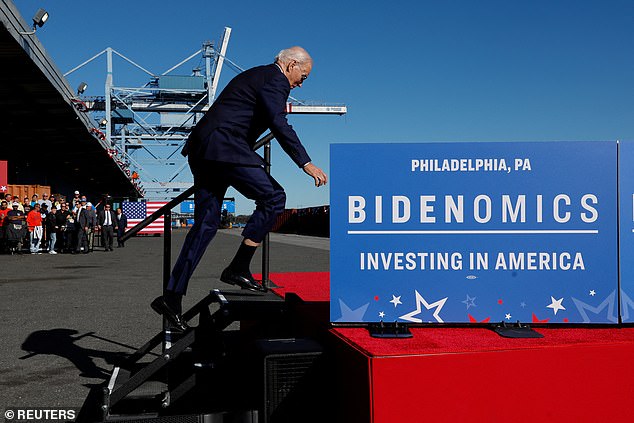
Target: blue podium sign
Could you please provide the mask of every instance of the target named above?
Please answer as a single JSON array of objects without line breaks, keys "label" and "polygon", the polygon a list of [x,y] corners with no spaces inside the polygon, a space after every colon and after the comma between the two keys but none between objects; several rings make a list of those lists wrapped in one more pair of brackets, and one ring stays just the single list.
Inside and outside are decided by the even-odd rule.
[{"label": "blue podium sign", "polygon": [[194,212],[194,201],[192,200],[184,200],[180,205],[180,213],[187,214],[193,214]]},{"label": "blue podium sign", "polygon": [[[186,200],[181,203],[180,208],[180,213],[187,214],[194,214],[194,200]],[[228,213],[235,213],[235,201],[229,200],[224,200],[222,206],[222,211],[227,210]]]},{"label": "blue podium sign", "polygon": [[618,284],[617,242],[617,146],[615,142],[537,142],[527,143],[333,144],[331,150],[331,322],[364,322],[391,321],[421,323],[506,322],[573,323],[616,323],[618,306],[599,310],[594,304],[616,292]]},{"label": "blue podium sign", "polygon": [[[634,322],[634,198],[634,142],[619,142],[619,180],[620,202],[620,247],[619,251],[620,257],[621,316],[623,324]],[[614,309],[616,301],[616,292],[611,292],[609,297],[596,304],[592,304],[590,311],[603,312],[606,307]]]}]

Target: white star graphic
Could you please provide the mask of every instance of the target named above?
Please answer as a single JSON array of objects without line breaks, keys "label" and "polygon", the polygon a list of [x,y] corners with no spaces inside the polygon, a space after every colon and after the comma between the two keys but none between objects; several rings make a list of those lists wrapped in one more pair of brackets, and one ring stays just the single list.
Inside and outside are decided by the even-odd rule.
[{"label": "white star graphic", "polygon": [[521,302],[520,305],[523,309],[524,308],[528,305],[524,302]]},{"label": "white star graphic", "polygon": [[511,314],[509,313],[508,312],[505,316],[506,319],[509,320],[512,318]]},{"label": "white star graphic", "polygon": [[422,319],[412,317],[419,314],[422,312],[421,304],[424,305],[427,310],[434,308],[437,308],[433,314],[433,316],[438,323],[445,323],[439,315],[439,314],[446,301],[449,298],[447,297],[430,304],[415,290],[416,300],[416,310],[399,317],[402,318],[401,319],[416,323],[423,323]]},{"label": "white star graphic", "polygon": [[563,298],[558,299],[560,300],[555,300],[555,298],[551,296],[551,304],[546,307],[548,308],[552,308],[554,312],[555,316],[559,310],[566,310],[566,309],[562,304]]},{"label": "white star graphic", "polygon": [[0,191],[6,192],[7,190],[7,186],[4,186],[4,185],[0,187]]},{"label": "white star graphic", "polygon": [[594,296],[596,295],[596,291],[594,290],[590,290],[589,294],[590,296]]},{"label": "white star graphic", "polygon": [[379,313],[379,317],[381,318],[385,317],[385,313],[382,311],[380,312]]},{"label": "white star graphic", "polygon": [[394,304],[394,307],[397,307],[398,304],[402,304],[401,299],[400,301],[401,296],[398,296],[392,295],[393,299],[389,302]]}]

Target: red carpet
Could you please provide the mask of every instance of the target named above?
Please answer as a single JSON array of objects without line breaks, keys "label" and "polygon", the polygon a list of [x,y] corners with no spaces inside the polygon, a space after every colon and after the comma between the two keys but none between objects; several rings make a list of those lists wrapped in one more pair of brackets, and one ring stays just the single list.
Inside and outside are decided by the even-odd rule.
[{"label": "red carpet", "polygon": [[563,347],[577,345],[597,344],[604,345],[624,345],[634,343],[634,329],[551,329],[539,328],[535,330],[544,335],[544,338],[522,339],[503,338],[487,328],[411,328],[414,338],[391,340],[372,338],[366,329],[352,328],[336,328],[334,331],[370,356],[392,356],[418,354],[434,354],[500,351],[552,347]]},{"label": "red carpet", "polygon": [[[303,300],[307,302],[329,302],[330,298],[329,292],[330,292],[329,272],[308,272],[304,273],[271,273],[269,277],[279,287],[272,290],[284,298],[287,293],[295,293]],[[261,276],[255,276],[256,279]]]},{"label": "red carpet", "polygon": [[[517,339],[502,338],[491,330],[479,327],[459,328],[426,327],[412,329],[413,339],[378,339],[370,337],[366,328],[335,328],[330,330],[335,359],[337,380],[333,382],[333,394],[339,398],[341,406],[341,421],[388,423],[428,421],[447,422],[634,422],[628,403],[634,395],[634,328],[575,328],[537,329],[545,338]],[[284,297],[291,292],[307,302],[327,303],[329,299],[329,273],[288,273],[271,275],[271,279],[280,287],[274,291]],[[319,319],[328,319],[323,313]]]}]

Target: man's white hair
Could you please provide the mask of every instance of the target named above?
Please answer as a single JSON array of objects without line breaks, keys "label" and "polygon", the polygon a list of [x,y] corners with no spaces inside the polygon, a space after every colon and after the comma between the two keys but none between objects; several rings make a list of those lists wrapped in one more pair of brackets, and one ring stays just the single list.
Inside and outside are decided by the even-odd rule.
[{"label": "man's white hair", "polygon": [[298,46],[288,48],[280,51],[275,58],[275,61],[281,63],[287,63],[294,60],[302,64],[308,62],[312,62],[312,59],[306,50]]}]

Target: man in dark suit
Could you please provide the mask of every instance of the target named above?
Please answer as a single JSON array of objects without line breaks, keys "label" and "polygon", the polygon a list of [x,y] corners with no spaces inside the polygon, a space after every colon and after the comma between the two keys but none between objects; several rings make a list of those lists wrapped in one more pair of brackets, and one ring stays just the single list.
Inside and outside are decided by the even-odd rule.
[{"label": "man in dark suit", "polygon": [[86,200],[82,200],[79,207],[77,208],[75,222],[77,234],[77,240],[75,252],[79,254],[81,252],[85,254],[89,253],[88,234],[89,230],[91,226],[92,220],[92,215],[87,209],[87,204]]},{"label": "man in dark suit", "polygon": [[100,211],[98,217],[98,225],[101,229],[102,239],[102,243],[106,251],[113,251],[113,241],[114,231],[118,226],[118,220],[115,212],[111,210],[111,204],[104,204],[104,210]]},{"label": "man in dark suit", "polygon": [[249,268],[251,260],[257,248],[272,227],[278,214],[284,210],[286,195],[278,182],[265,172],[263,159],[252,149],[260,135],[268,128],[295,164],[311,177],[317,187],[327,184],[327,175],[313,164],[297,135],[286,119],[286,103],[291,89],[301,86],[312,70],[313,60],[302,47],[292,47],[281,51],[273,64],[255,67],[238,75],[228,84],[209,110],[193,129],[182,153],[187,156],[194,179],[195,195],[194,224],[187,236],[173,270],[164,296],[156,298],[151,305],[155,311],[165,316],[174,326],[183,330],[188,327],[181,317],[181,302],[191,275],[216,232],[220,223],[222,202],[227,188],[232,186],[246,197],[255,201],[256,208],[242,234],[244,238],[233,260],[221,275],[220,281],[254,291],[264,291],[263,287],[253,279]]},{"label": "man in dark suit", "polygon": [[116,209],[117,217],[117,237],[118,247],[125,247],[124,242],[120,240],[123,236],[127,227],[127,218],[120,207]]},{"label": "man in dark suit", "polygon": [[91,252],[93,251],[93,246],[95,234],[99,227],[97,212],[91,202],[86,202],[85,212],[88,217],[88,229],[86,233],[88,244],[88,251]]}]

